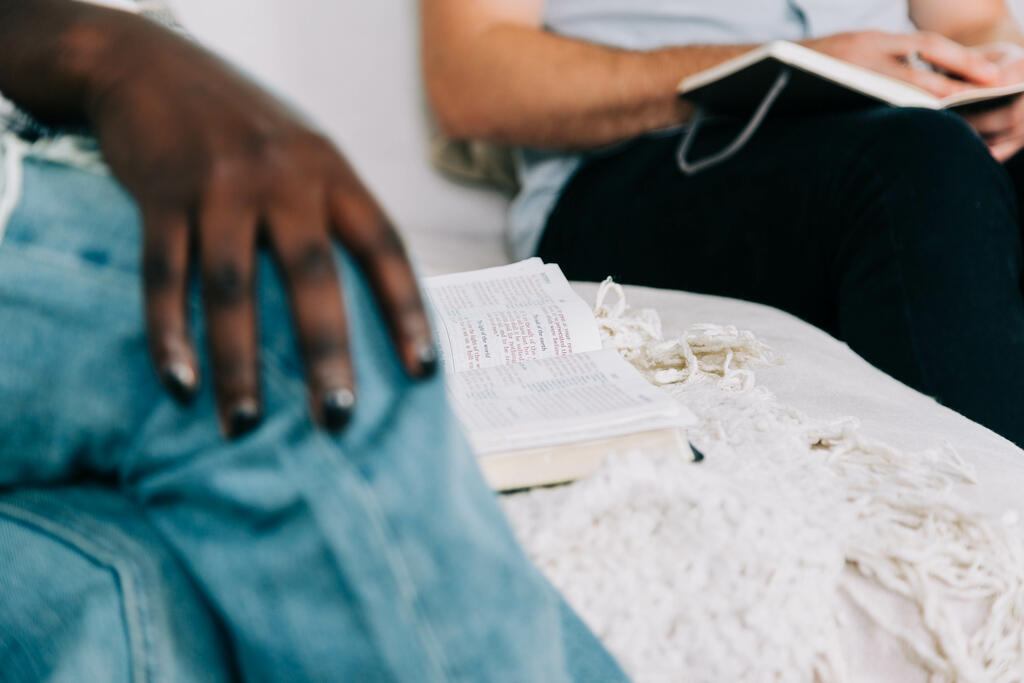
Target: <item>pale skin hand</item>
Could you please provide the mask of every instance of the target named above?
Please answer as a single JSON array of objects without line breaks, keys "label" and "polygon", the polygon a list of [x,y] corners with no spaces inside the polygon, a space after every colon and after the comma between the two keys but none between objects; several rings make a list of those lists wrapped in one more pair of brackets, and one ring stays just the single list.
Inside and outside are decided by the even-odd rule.
[{"label": "pale skin hand", "polygon": [[[1024,37],[1005,0],[911,0],[911,15],[917,25],[938,31],[967,46],[976,46],[976,53],[990,60],[999,70],[998,85],[1016,84],[1024,80],[1024,61],[1021,56]],[[966,121],[981,135],[994,158],[1002,163],[1024,148],[1024,97],[1017,97],[1008,104],[999,108],[965,116]]]},{"label": "pale skin hand", "polygon": [[[872,31],[841,34],[805,42],[806,46],[837,58],[912,84],[938,97],[946,97],[968,89],[998,84],[1001,77],[1000,69],[984,56],[938,34],[925,32],[909,34],[894,34]],[[944,73],[915,68],[907,62],[911,54]]]},{"label": "pale skin hand", "polygon": [[[1024,97],[1018,96],[1006,105],[992,110],[966,115],[965,119],[982,137],[994,158],[1001,163],[1013,157],[1024,148]],[[1013,84],[1024,82],[1024,56],[1019,53],[1015,56],[1001,56],[1005,50],[985,50],[1000,67],[1002,84]]]}]

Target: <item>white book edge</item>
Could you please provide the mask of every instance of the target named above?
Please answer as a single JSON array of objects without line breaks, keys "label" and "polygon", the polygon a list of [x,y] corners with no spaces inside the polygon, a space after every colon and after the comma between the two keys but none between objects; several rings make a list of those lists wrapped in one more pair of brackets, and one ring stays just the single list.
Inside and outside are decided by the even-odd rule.
[{"label": "white book edge", "polygon": [[[944,101],[914,86],[855,65],[789,41],[774,41],[709,69],[684,79],[677,89],[682,96],[739,72],[769,58],[773,58],[788,65],[862,93],[870,97],[902,107],[918,107],[930,109],[942,109],[949,103],[956,103],[955,97]],[[1007,94],[1021,91],[1011,88]],[[980,91],[969,91],[975,95]]]},{"label": "white book edge", "polygon": [[[517,427],[502,426],[490,427],[474,425],[464,411],[465,399],[460,377],[465,373],[453,373],[448,382],[449,397],[475,451],[481,456],[490,454],[536,448],[551,448],[625,436],[629,434],[654,430],[684,428],[696,423],[696,418],[692,412],[662,389],[652,384],[614,349],[601,350],[514,364],[520,373],[535,363],[542,363],[558,376],[568,376],[563,369],[577,357],[587,357],[594,367],[588,374],[602,377],[593,385],[593,391],[601,393],[613,386],[630,398],[627,405],[613,411],[606,410],[550,419],[521,418]],[[470,371],[484,376],[501,373],[500,368],[491,367]],[[510,399],[493,399],[499,403]]]},{"label": "white book edge", "polygon": [[496,491],[507,491],[567,483],[590,475],[597,471],[608,457],[612,455],[638,451],[650,452],[655,451],[678,453],[683,458],[690,450],[684,429],[670,428],[635,432],[627,435],[551,447],[542,447],[478,456],[478,463],[482,473],[489,486]]},{"label": "white book edge", "polygon": [[595,420],[588,423],[581,419],[564,421],[569,425],[553,425],[549,428],[520,432],[507,431],[503,434],[474,432],[467,430],[467,436],[479,456],[487,456],[515,451],[578,445],[590,442],[627,437],[633,434],[663,430],[684,429],[696,422],[692,412],[666,394],[667,402],[662,404],[659,411],[625,410],[620,418],[606,417],[599,423]]},{"label": "white book edge", "polygon": [[986,88],[973,89],[946,97],[940,101],[943,108],[952,108],[979,102],[1017,95],[1024,93],[1024,82],[1010,85]]}]

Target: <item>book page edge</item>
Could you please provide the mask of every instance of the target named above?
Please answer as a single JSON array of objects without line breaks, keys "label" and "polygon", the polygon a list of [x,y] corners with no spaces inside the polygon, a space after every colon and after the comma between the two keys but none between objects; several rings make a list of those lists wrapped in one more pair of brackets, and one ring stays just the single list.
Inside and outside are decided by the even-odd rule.
[{"label": "book page edge", "polygon": [[[678,87],[678,95],[682,96],[739,72],[765,59],[772,58],[793,68],[798,69],[885,103],[900,107],[918,107],[932,109],[944,109],[942,101],[917,87],[830,56],[790,41],[774,41],[742,55],[683,80]],[[864,81],[859,84],[853,85],[857,81]]]},{"label": "book page edge", "polygon": [[631,451],[664,449],[674,451],[682,455],[689,451],[685,428],[680,427],[670,427],[558,446],[537,447],[478,456],[478,464],[489,486],[496,491],[510,491],[571,482],[587,476],[597,471],[609,455]]}]

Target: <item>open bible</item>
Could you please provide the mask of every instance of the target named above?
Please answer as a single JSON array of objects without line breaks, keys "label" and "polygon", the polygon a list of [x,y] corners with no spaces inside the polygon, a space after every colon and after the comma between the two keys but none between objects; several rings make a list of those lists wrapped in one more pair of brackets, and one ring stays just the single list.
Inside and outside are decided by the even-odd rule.
[{"label": "open bible", "polygon": [[690,452],[683,429],[694,420],[692,413],[650,383],[615,351],[602,349],[598,325],[588,306],[573,290],[558,267],[535,258],[512,265],[425,279],[424,290],[435,315],[441,359],[448,376],[448,392],[453,407],[478,455],[482,471],[493,489],[509,490],[570,481],[591,473],[611,453],[639,448],[659,448]]}]

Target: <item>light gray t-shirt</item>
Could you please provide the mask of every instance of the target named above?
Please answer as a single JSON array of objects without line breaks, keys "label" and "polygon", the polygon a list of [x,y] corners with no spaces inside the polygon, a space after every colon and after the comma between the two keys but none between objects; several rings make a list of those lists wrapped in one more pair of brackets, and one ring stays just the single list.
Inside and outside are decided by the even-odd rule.
[{"label": "light gray t-shirt", "polygon": [[[563,35],[619,48],[641,50],[692,44],[730,44],[761,43],[779,39],[801,40],[850,31],[874,29],[895,32],[911,32],[915,29],[909,18],[907,0],[547,0],[543,22],[548,30]],[[584,159],[582,155],[523,149],[516,154],[522,188],[511,208],[509,224],[509,248],[518,259],[534,255],[545,224],[563,188]]]}]

